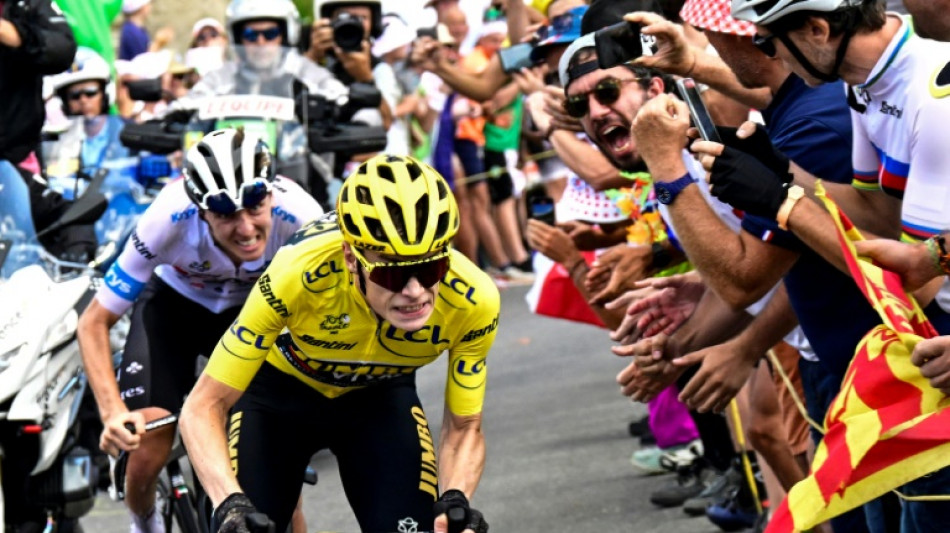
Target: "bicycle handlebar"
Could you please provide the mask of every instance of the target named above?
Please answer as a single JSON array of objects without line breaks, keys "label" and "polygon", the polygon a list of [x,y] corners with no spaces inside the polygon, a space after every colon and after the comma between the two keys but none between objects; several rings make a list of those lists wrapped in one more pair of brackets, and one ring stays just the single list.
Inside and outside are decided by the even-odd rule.
[{"label": "bicycle handlebar", "polygon": [[[110,498],[116,501],[120,501],[124,500],[125,492],[125,475],[129,458],[129,452],[125,450],[121,450],[118,456],[114,459],[110,457],[111,466],[110,469],[110,477],[112,482],[109,488]],[[179,415],[171,414],[151,421],[145,424],[145,432],[147,432],[176,423]],[[130,422],[125,422],[124,427],[131,433],[136,435],[136,429],[134,424]]]}]

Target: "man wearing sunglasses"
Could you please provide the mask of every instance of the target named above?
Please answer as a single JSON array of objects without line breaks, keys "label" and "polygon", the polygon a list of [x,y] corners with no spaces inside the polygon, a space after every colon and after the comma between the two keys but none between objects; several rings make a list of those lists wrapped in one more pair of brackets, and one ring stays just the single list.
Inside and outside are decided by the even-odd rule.
[{"label": "man wearing sunglasses", "polygon": [[[228,530],[258,508],[283,532],[300,493],[304,469],[315,452],[327,448],[336,455],[347,497],[363,531],[448,531],[449,517],[467,533],[484,533],[489,529],[483,515],[468,504],[482,475],[486,455],[480,419],[486,380],[486,359],[498,326],[499,294],[490,278],[450,245],[459,225],[458,209],[446,182],[434,169],[409,157],[378,155],[366,161],[344,182],[335,212],[301,229],[268,267],[234,324],[222,338],[183,409],[181,430],[198,474],[215,506],[215,529]],[[446,350],[449,355],[444,414],[438,454],[416,391],[415,372],[435,360]]]},{"label": "man wearing sunglasses", "polygon": [[[89,383],[95,395],[104,427],[99,446],[113,456],[121,450],[140,450],[130,455],[126,485],[133,532],[161,533],[164,529],[160,512],[155,512],[155,483],[170,451],[174,432],[144,432],[145,422],[180,410],[183,398],[194,384],[200,356],[208,357],[219,337],[232,324],[244,300],[284,241],[305,223],[323,213],[315,201],[292,181],[274,176],[271,155],[262,141],[239,130],[220,130],[211,133],[186,153],[185,177],[166,186],[141,217],[126,246],[105,275],[104,282],[79,321],[77,334]],[[119,369],[114,371],[109,329],[131,308],[131,323]],[[134,433],[125,427],[134,424]]]},{"label": "man wearing sunglasses", "polygon": [[197,98],[231,94],[264,94],[274,96],[292,96],[294,78],[310,86],[311,91],[326,91],[334,94],[345,93],[345,88],[329,71],[300,55],[295,49],[300,35],[300,16],[291,0],[232,0],[227,7],[225,27],[229,41],[236,51],[236,60],[227,62],[221,68],[204,75],[191,91],[190,95]]}]

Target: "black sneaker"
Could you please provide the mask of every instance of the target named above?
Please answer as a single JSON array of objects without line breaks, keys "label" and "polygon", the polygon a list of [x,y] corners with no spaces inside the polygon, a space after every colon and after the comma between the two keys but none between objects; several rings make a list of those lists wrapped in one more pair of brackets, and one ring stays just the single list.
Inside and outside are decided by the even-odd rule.
[{"label": "black sneaker", "polygon": [[730,468],[724,472],[714,471],[712,478],[703,490],[694,497],[687,499],[683,504],[683,511],[690,516],[705,516],[707,508],[716,502],[725,501],[738,490],[738,486],[742,481],[741,474],[734,469]]},{"label": "black sneaker", "polygon": [[704,489],[712,471],[706,467],[705,461],[700,456],[689,465],[677,469],[677,479],[675,483],[654,492],[650,495],[650,501],[654,504],[661,507],[674,507],[682,505],[685,501],[700,494]]},{"label": "black sneaker", "polygon": [[[736,457],[730,470],[735,470],[740,476],[740,483],[727,500],[715,502],[706,509],[706,517],[723,531],[731,532],[754,527],[760,516],[755,497],[744,474],[744,468],[741,455]],[[749,458],[755,484],[760,500],[766,497],[764,483],[761,478],[762,475],[754,455],[750,454]],[[768,504],[763,502],[762,509]]]},{"label": "black sneaker", "polygon": [[628,426],[628,431],[631,437],[637,438],[638,437],[642,437],[647,434],[651,434],[651,430],[649,424],[649,417],[643,417],[641,418],[630,422]]}]

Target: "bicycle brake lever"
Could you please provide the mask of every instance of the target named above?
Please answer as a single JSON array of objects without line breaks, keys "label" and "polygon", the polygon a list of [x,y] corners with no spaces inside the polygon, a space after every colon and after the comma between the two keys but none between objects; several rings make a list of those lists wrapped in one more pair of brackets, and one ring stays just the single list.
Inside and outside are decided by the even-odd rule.
[{"label": "bicycle brake lever", "polygon": [[275,524],[263,513],[257,512],[246,516],[246,525],[251,533],[275,533]]}]

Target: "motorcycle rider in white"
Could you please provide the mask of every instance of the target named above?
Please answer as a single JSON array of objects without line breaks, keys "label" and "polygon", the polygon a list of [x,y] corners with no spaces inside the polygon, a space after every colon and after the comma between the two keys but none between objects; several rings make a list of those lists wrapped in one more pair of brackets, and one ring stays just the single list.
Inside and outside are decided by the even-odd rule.
[{"label": "motorcycle rider in white", "polygon": [[[316,201],[292,181],[274,176],[272,157],[264,141],[241,130],[228,129],[212,132],[186,153],[184,178],[167,185],[141,217],[125,248],[105,276],[105,282],[80,318],[77,333],[85,367],[104,426],[99,447],[113,456],[121,450],[140,450],[131,454],[126,477],[126,502],[132,518],[132,532],[162,533],[165,527],[155,510],[156,482],[170,452],[174,435],[173,427],[144,433],[145,422],[179,410],[184,396],[194,384],[199,355],[209,355],[221,334],[231,325],[254,283],[267,283],[260,275],[286,239],[305,223],[323,213]],[[130,329],[117,377],[109,345],[109,330],[126,310],[133,307]],[[135,434],[123,427],[127,423],[135,424]]]}]

